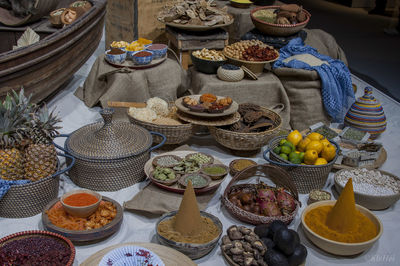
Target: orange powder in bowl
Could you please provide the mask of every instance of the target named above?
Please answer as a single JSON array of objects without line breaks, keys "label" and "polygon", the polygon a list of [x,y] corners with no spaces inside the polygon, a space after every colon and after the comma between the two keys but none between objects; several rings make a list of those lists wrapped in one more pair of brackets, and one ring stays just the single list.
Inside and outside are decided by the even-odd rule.
[{"label": "orange powder in bowl", "polygon": [[75,193],[77,194],[73,194],[67,197],[63,200],[64,204],[71,206],[77,207],[88,206],[97,203],[99,199],[95,196],[91,194],[87,193]]}]

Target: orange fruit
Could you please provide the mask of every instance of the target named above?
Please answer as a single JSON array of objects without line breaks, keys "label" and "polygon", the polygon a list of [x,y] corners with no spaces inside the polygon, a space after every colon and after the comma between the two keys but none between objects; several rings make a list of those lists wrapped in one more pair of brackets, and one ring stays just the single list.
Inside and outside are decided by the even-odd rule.
[{"label": "orange fruit", "polygon": [[308,165],[314,165],[314,164],[318,158],[318,152],[315,150],[307,150],[304,155],[304,163]]},{"label": "orange fruit", "polygon": [[327,160],[328,162],[334,159],[336,155],[336,147],[330,143],[326,145],[322,151],[321,156],[323,158]]},{"label": "orange fruit", "polygon": [[321,153],[324,147],[324,146],[321,141],[312,140],[306,147],[306,151],[311,150],[316,150],[318,154]]},{"label": "orange fruit", "polygon": [[307,137],[303,139],[298,143],[297,148],[298,151],[303,152],[306,150],[306,146],[311,142],[311,139],[310,139]]},{"label": "orange fruit", "polygon": [[323,139],[325,137],[319,133],[315,132],[313,132],[309,134],[306,136],[312,140],[319,141]]},{"label": "orange fruit", "polygon": [[287,136],[287,140],[294,144],[294,146],[297,146],[298,144],[303,138],[301,134],[298,130],[294,130]]},{"label": "orange fruit", "polygon": [[323,165],[328,163],[326,159],[322,158],[317,158],[317,159],[314,164],[315,165]]},{"label": "orange fruit", "polygon": [[320,141],[323,143],[324,147],[325,147],[329,144],[330,144],[329,140],[325,138]]}]

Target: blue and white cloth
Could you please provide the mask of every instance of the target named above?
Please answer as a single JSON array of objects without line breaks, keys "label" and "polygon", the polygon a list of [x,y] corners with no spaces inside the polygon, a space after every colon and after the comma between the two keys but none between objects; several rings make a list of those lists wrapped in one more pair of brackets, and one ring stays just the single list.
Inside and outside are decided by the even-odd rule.
[{"label": "blue and white cloth", "polygon": [[[350,72],[346,65],[342,61],[333,59],[331,57],[324,55],[318,53],[316,49],[310,46],[305,46],[301,38],[296,38],[291,40],[288,44],[280,49],[280,58],[274,63],[273,68],[277,68],[284,67],[317,71],[322,81],[322,89],[321,93],[324,106],[327,112],[332,118],[332,122],[342,123],[348,110],[354,102],[355,98],[351,80]],[[301,54],[309,54],[321,60],[327,62],[320,65],[309,65],[308,63],[295,59],[289,61],[285,59],[295,55],[299,55]]]},{"label": "blue and white cloth", "polygon": [[0,200],[6,194],[12,185],[20,185],[25,184],[30,182],[30,180],[14,180],[16,181],[5,180],[0,178]]}]

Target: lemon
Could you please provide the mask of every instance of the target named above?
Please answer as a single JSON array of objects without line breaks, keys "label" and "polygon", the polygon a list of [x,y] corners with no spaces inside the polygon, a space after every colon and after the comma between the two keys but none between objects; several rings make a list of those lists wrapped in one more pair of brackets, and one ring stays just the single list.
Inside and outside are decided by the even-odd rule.
[{"label": "lemon", "polygon": [[311,150],[316,150],[318,154],[321,153],[324,147],[324,146],[321,141],[312,140],[306,147],[306,151]]},{"label": "lemon", "polygon": [[282,153],[279,155],[282,159],[287,160],[288,160],[288,158],[287,154]]},{"label": "lemon", "polygon": [[287,146],[282,146],[281,149],[281,154],[284,154],[289,155],[292,151],[291,147]]},{"label": "lemon", "polygon": [[310,139],[307,137],[303,139],[298,143],[297,148],[300,152],[304,152],[306,150],[306,146],[311,142],[311,139]]},{"label": "lemon", "polygon": [[287,137],[287,140],[291,142],[295,146],[299,145],[298,144],[303,138],[301,134],[298,130],[296,130],[292,131]]},{"label": "lemon", "polygon": [[328,163],[326,159],[322,158],[317,158],[317,159],[314,164],[315,165],[323,165]]},{"label": "lemon", "polygon": [[307,136],[308,138],[312,140],[319,141],[323,139],[325,137],[319,133],[315,132],[313,132],[308,135]]},{"label": "lemon", "polygon": [[313,165],[316,161],[318,158],[318,152],[315,150],[307,150],[304,155],[304,163],[308,165]]},{"label": "lemon", "polygon": [[336,155],[336,147],[330,143],[326,145],[322,151],[321,156],[323,158],[327,160],[328,162],[334,159]]}]

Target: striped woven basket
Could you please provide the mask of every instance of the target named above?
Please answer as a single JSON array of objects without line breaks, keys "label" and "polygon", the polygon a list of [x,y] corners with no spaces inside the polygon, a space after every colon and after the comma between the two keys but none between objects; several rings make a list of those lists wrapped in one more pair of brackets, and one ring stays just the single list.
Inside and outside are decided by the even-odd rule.
[{"label": "striped woven basket", "polygon": [[71,163],[65,168],[60,170],[60,163],[58,163],[58,171],[51,176],[42,179],[35,182],[19,185],[12,185],[9,190],[0,200],[0,217],[11,218],[22,218],[36,215],[42,212],[48,203],[58,197],[59,185],[59,179],[60,175],[70,170],[76,160],[69,155],[57,153],[59,155],[71,159]]},{"label": "striped woven basket", "polygon": [[[128,113],[126,113],[131,123],[138,125],[148,130],[153,132],[157,132],[162,134],[167,138],[165,143],[170,145],[175,144],[180,144],[188,140],[193,134],[193,124],[184,122],[183,124],[179,125],[160,125],[139,120],[133,117]],[[159,136],[154,136],[152,140],[156,143],[160,143],[163,139]]]},{"label": "striped woven basket", "polygon": [[271,138],[275,137],[279,132],[280,128],[282,124],[282,120],[281,116],[277,113],[264,107],[260,107],[268,116],[273,122],[273,128],[262,132],[252,133],[241,133],[232,131],[217,127],[209,127],[209,130],[217,142],[224,146],[233,150],[250,151],[258,150],[259,149],[267,144]]},{"label": "striped woven basket", "polygon": [[265,160],[267,160],[270,164],[275,165],[281,167],[289,172],[293,181],[297,188],[300,193],[308,193],[314,189],[322,189],[325,184],[329,174],[338,156],[339,150],[339,145],[333,141],[329,141],[334,145],[335,145],[337,150],[335,158],[327,164],[323,165],[304,165],[294,164],[286,160],[282,159],[279,155],[274,153],[272,150],[279,145],[279,143],[282,139],[286,139],[287,135],[279,136],[274,138],[270,141],[268,145],[268,149],[263,154]]}]

